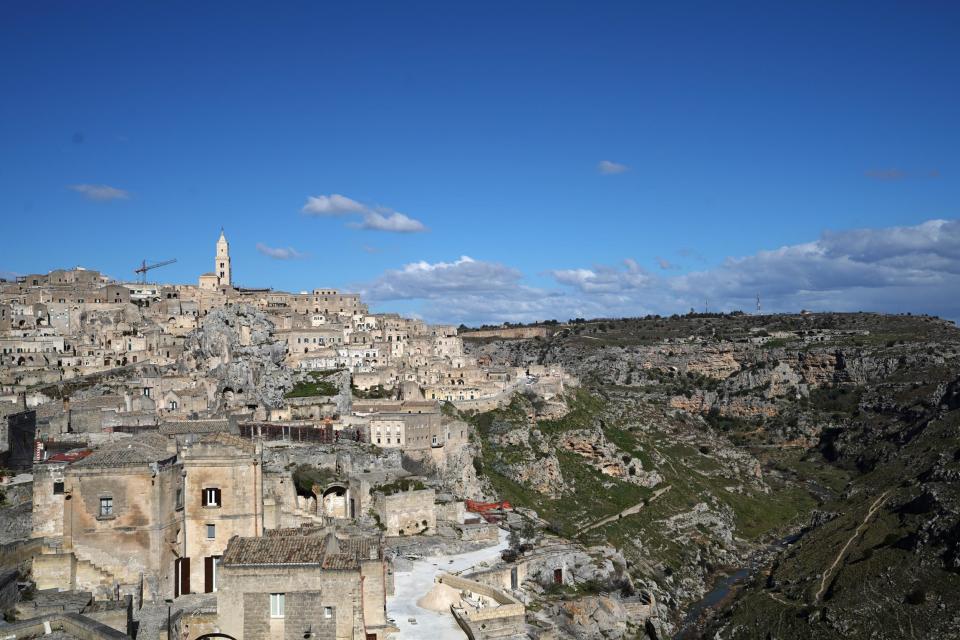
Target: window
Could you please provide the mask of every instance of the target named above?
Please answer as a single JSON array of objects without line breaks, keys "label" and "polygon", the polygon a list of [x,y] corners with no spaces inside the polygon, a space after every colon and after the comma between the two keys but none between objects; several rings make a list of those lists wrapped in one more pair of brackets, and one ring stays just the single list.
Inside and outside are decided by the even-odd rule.
[{"label": "window", "polygon": [[272,593],[270,596],[270,618],[284,618],[284,609],[285,593]]},{"label": "window", "polygon": [[58,495],[64,494],[64,482],[61,481],[53,483],[53,494]]},{"label": "window", "polygon": [[202,492],[202,506],[207,507],[219,507],[221,504],[220,500],[221,498],[221,490],[218,488],[204,488]]},{"label": "window", "polygon": [[215,528],[215,524],[206,524],[206,537],[210,540],[215,539],[216,535]]},{"label": "window", "polygon": [[149,388],[143,388],[142,390],[142,394],[143,396],[150,397],[151,393],[151,389]]},{"label": "window", "polygon": [[324,607],[324,617],[328,619],[332,617],[332,613],[333,613],[332,607],[326,606],[328,607]]},{"label": "window", "polygon": [[100,517],[107,517],[113,515],[113,506],[112,497],[100,497]]}]

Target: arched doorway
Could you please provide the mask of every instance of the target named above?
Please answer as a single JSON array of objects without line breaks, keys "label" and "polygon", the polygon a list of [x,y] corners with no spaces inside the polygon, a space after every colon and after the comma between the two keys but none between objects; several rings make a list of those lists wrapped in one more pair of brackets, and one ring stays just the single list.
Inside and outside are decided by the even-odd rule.
[{"label": "arched doorway", "polygon": [[335,484],[330,486],[322,492],[323,515],[336,518],[349,518],[347,489],[344,485]]}]

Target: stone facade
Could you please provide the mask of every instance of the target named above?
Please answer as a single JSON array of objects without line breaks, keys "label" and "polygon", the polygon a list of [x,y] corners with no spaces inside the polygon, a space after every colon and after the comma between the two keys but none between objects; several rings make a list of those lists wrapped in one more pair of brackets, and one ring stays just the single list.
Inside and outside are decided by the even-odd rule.
[{"label": "stone facade", "polygon": [[[240,640],[291,640],[303,638],[309,630],[312,637],[346,640],[384,639],[390,629],[385,616],[387,581],[385,563],[377,541],[339,540],[332,534],[311,536],[299,531],[286,531],[259,540],[233,539],[224,557],[221,588],[217,592],[218,611],[221,631]],[[271,600],[271,594],[282,594],[284,603],[281,612]]]},{"label": "stone facade", "polygon": [[226,434],[215,434],[199,440],[184,447],[181,454],[183,491],[178,508],[183,508],[184,536],[181,551],[182,557],[191,558],[189,584],[192,591],[215,592],[218,564],[232,536],[260,536],[263,530],[263,483],[260,450],[248,441]]},{"label": "stone facade", "polygon": [[431,489],[421,489],[422,490],[403,491],[389,495],[377,493],[374,498],[374,509],[380,520],[381,525],[385,527],[385,535],[391,537],[420,534],[431,535],[436,534],[436,520],[435,491]]}]

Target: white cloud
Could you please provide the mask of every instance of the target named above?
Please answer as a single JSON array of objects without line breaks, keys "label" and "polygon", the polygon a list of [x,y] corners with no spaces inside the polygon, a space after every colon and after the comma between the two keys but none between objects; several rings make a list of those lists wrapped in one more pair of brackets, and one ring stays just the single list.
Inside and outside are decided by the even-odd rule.
[{"label": "white cloud", "polygon": [[367,207],[352,199],[339,194],[332,194],[328,196],[326,195],[312,196],[308,197],[306,204],[302,207],[302,212],[307,214],[321,216],[334,216],[350,214],[362,214],[368,211]]},{"label": "white cloud", "polygon": [[524,283],[524,274],[510,266],[462,257],[452,262],[415,262],[385,273],[360,289],[374,302],[397,300],[421,301],[421,313],[430,320],[470,323],[594,317],[613,317],[683,313],[708,301],[711,309],[724,311],[752,309],[758,293],[766,311],[796,312],[800,309],[929,313],[960,320],[960,299],[953,293],[960,290],[960,220],[933,220],[914,226],[825,232],[819,239],[726,260],[714,268],[684,274],[654,275],[629,258],[617,266],[600,265],[547,271],[556,286],[538,288]]},{"label": "white cloud", "polygon": [[600,265],[590,269],[553,270],[549,272],[558,283],[574,287],[585,293],[611,293],[628,291],[648,287],[655,281],[652,275],[638,265],[636,261],[629,258],[623,261],[624,269]]},{"label": "white cloud", "polygon": [[597,166],[597,170],[602,174],[608,175],[624,173],[630,169],[627,165],[607,160],[601,160]]},{"label": "white cloud", "polygon": [[306,257],[306,254],[289,247],[285,248],[276,248],[268,246],[262,243],[256,243],[256,250],[262,254],[275,259],[282,260],[287,260],[298,259]]},{"label": "white cloud", "polygon": [[67,188],[79,193],[89,200],[104,202],[121,199],[127,199],[131,196],[127,191],[103,184],[77,184],[68,186]]},{"label": "white cloud", "polygon": [[427,227],[420,221],[386,207],[371,207],[340,194],[309,196],[301,212],[315,216],[360,215],[360,222],[351,223],[350,226],[357,229],[374,230],[402,233],[410,233],[427,231]]},{"label": "white cloud", "polygon": [[419,221],[411,218],[399,212],[392,212],[382,213],[379,211],[372,211],[364,214],[362,222],[355,225],[358,228],[372,230],[378,230],[402,233],[409,233],[426,231],[425,225]]},{"label": "white cloud", "polygon": [[680,294],[698,292],[732,308],[750,308],[749,302],[758,293],[770,302],[763,305],[772,310],[797,310],[801,308],[848,310],[906,311],[932,313],[951,318],[960,317],[960,301],[945,292],[960,290],[960,220],[933,220],[911,227],[870,228],[836,232],[826,232],[816,241],[783,247],[740,258],[730,258],[717,268],[676,277],[670,281],[671,288]]},{"label": "white cloud", "polygon": [[364,293],[375,301],[423,299],[434,299],[456,294],[500,293],[517,288],[522,277],[518,270],[496,263],[477,261],[466,255],[454,261],[431,263],[424,261],[410,263],[397,270],[388,270],[374,281],[364,286]]}]

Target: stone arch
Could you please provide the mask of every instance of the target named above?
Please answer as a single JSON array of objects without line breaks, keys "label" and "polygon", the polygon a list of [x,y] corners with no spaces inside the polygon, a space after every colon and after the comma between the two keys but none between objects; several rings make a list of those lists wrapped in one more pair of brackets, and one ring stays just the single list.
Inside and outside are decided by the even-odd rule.
[{"label": "stone arch", "polygon": [[322,514],[330,517],[341,518],[345,518],[349,517],[348,506],[348,488],[345,484],[339,483],[333,483],[324,489],[319,497],[320,502],[322,506]]}]

